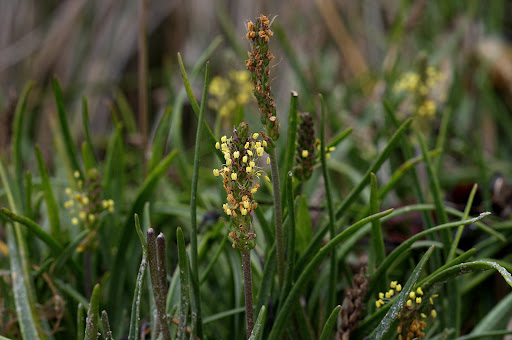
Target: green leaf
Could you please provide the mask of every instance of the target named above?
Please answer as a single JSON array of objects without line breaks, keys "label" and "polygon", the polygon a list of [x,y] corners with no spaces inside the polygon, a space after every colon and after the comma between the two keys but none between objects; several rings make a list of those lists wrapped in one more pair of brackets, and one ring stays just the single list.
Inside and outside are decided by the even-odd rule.
[{"label": "green leaf", "polygon": [[144,279],[146,271],[148,246],[141,229],[138,217],[135,213],[135,221],[136,231],[138,235],[142,245],[143,251],[142,258],[137,276],[135,289],[133,296],[129,330],[128,340],[137,340],[139,337],[139,330],[141,299],[143,288]]},{"label": "green leaf", "polygon": [[300,254],[304,251],[312,238],[312,221],[309,212],[308,202],[304,194],[299,198],[299,205],[297,210],[296,227],[296,232],[295,247],[296,251]]},{"label": "green leaf", "polygon": [[[82,146],[82,156],[85,152],[87,155],[87,163],[85,157],[84,160],[85,169],[88,170],[91,168],[96,167],[97,161],[95,156],[94,151],[91,135],[90,136],[89,121],[87,98],[84,96],[82,99],[82,121],[84,130],[85,140]],[[84,148],[86,149],[84,152]]]},{"label": "green leaf", "polygon": [[184,340],[186,336],[186,331],[187,319],[190,303],[189,288],[188,259],[182,229],[178,227],[176,231],[177,235],[178,256],[178,260],[180,272],[180,296],[181,294],[180,302],[179,323],[177,337],[178,340]]},{"label": "green leaf", "polygon": [[334,308],[324,326],[321,334],[319,340],[328,340],[330,337],[333,328],[337,320],[338,315],[341,309],[341,305],[339,305]]},{"label": "green leaf", "polygon": [[258,339],[258,336],[261,330],[262,326],[265,316],[266,309],[265,306],[262,306],[259,313],[257,318],[253,329],[250,336],[249,340],[254,340]]},{"label": "green leaf", "polygon": [[96,284],[94,288],[92,293],[88,311],[86,321],[85,337],[83,338],[86,340],[96,340],[97,338],[99,322],[99,301],[101,292],[100,285]]},{"label": "green leaf", "polygon": [[434,246],[431,246],[423,256],[417,265],[404,286],[400,294],[386,314],[379,325],[372,333],[369,339],[374,340],[381,339],[389,330],[391,325],[396,319],[400,311],[404,305],[409,296],[411,290],[418,279],[423,267],[434,250]]},{"label": "green leaf", "polygon": [[66,152],[69,159],[72,167],[74,171],[79,171],[81,179],[83,178],[83,174],[80,167],[71,135],[68,122],[61,88],[57,78],[55,76],[53,79],[53,87],[56,104],[57,108],[59,123],[64,141]]},{"label": "green leaf", "polygon": [[381,218],[391,213],[394,210],[390,209],[377,214],[372,215],[357,222],[347,228],[324,246],[318,252],[303,270],[294,285],[283,304],[283,306],[276,317],[273,327],[269,335],[268,340],[274,340],[280,338],[292,313],[292,309],[295,305],[297,300],[306,287],[306,283],[310,280],[313,274],[317,269],[320,264],[331,252],[336,246],[347,239],[365,225],[376,218]]},{"label": "green leaf", "polygon": [[29,294],[25,282],[25,276],[21,264],[18,251],[18,247],[15,240],[13,225],[7,225],[7,240],[9,252],[10,269],[11,275],[12,287],[13,289],[17,315],[20,328],[23,339],[33,339],[35,340],[40,339],[36,327],[36,322],[33,316],[31,308]]},{"label": "green leaf", "polygon": [[21,94],[15,109],[14,118],[12,150],[12,156],[14,172],[17,177],[17,183],[16,192],[21,199],[22,193],[22,185],[23,159],[22,149],[23,133],[23,122],[26,121],[25,112],[28,96],[34,84],[31,80],[25,86]]},{"label": "green leaf", "polygon": [[54,195],[45,163],[44,162],[40,149],[36,145],[35,150],[37,159],[43,192],[45,199],[50,226],[50,233],[54,238],[62,243],[65,239],[63,232],[61,230],[60,225],[59,208]]}]

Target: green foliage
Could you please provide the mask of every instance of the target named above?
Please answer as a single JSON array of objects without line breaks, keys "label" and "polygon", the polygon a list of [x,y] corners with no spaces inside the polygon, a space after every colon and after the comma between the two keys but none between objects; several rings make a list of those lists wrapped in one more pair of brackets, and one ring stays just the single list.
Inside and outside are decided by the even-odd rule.
[{"label": "green foliage", "polygon": [[[328,55],[317,55],[315,51],[294,51],[291,29],[259,17],[264,32],[249,30],[254,43],[267,52],[277,43],[289,64],[299,91],[270,94],[269,68],[280,65],[268,56],[249,55],[252,80],[264,87],[255,91],[259,105],[270,112],[258,112],[255,101],[240,106],[235,115],[221,118],[235,127],[243,117],[260,137],[270,144],[257,167],[254,180],[271,173],[272,184],[262,180],[254,192],[254,206],[243,214],[257,237],[252,238],[245,268],[241,267],[240,253],[233,247],[227,224],[231,222],[222,207],[226,199],[223,174],[226,158],[215,144],[228,131],[220,124],[212,130],[212,122],[220,120],[220,113],[208,109],[210,74],[235,64],[224,62],[218,66],[215,58],[243,54],[234,27],[223,7],[216,8],[229,44],[218,51],[222,38],[215,38],[187,74],[187,60],[178,55],[173,73],[169,72],[169,96],[152,128],[153,133],[144,150],[137,141],[140,133],[131,98],[119,88],[109,109],[113,119],[98,131],[85,96],[76,114],[70,93],[54,77],[50,84],[28,83],[19,96],[10,125],[10,147],[0,149],[0,308],[5,312],[0,319],[0,339],[96,339],[99,331],[104,339],[140,339],[142,330],[162,339],[334,339],[334,335],[354,339],[397,339],[403,314],[425,320],[425,338],[497,339],[504,334],[512,307],[512,256],[507,250],[511,248],[510,195],[501,197],[497,188],[488,192],[493,172],[510,173],[512,124],[506,100],[490,84],[489,65],[476,64],[475,75],[464,74],[466,65],[452,55],[461,41],[460,32],[442,31],[455,12],[468,21],[475,17],[475,3],[466,11],[450,3],[425,5],[425,16],[440,25],[434,28],[423,20],[409,37],[405,15],[413,2],[405,0],[387,32],[390,64],[356,80],[341,80]],[[95,228],[85,228],[77,222],[80,208],[66,201],[67,189],[77,188],[105,199],[97,202],[105,205],[90,219]],[[35,89],[47,85],[55,100],[52,147],[33,132],[39,105],[48,100]],[[316,136],[307,136],[309,149],[302,154],[299,122],[303,110],[310,110]],[[408,43],[426,50],[420,57],[404,55],[393,62],[393,53]],[[357,296],[357,287],[352,287],[354,274],[366,266],[367,291]],[[315,156],[305,177],[297,176],[297,160],[314,152]],[[252,331],[246,332],[244,301],[258,312]],[[416,310],[401,314],[417,288],[425,293]],[[431,44],[434,33],[450,35],[452,42],[438,51]],[[405,282],[404,287],[383,298],[378,293],[391,282]],[[433,318],[418,314],[433,295],[437,300]],[[302,53],[310,53],[319,58],[306,73]],[[499,27],[496,17],[487,13],[482,22],[490,27]],[[230,203],[230,212],[239,210],[246,200],[239,198]],[[259,84],[257,64],[264,60],[264,82]],[[505,191],[511,191],[510,177],[499,177]],[[89,173],[97,174],[95,187],[87,181]],[[204,75],[202,87],[195,83],[197,75]],[[181,74],[183,86],[172,88]],[[434,98],[437,86],[444,98]],[[276,34],[268,47],[264,39]],[[241,178],[247,167],[237,167]],[[499,14],[500,2],[491,11]],[[250,292],[243,286],[252,281]]]}]

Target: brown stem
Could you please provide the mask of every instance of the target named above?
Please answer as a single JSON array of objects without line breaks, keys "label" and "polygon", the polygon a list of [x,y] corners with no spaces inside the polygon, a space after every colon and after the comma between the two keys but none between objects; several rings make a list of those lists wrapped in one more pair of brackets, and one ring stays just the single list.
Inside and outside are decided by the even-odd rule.
[{"label": "brown stem", "polygon": [[247,338],[250,338],[254,325],[253,299],[252,294],[252,277],[251,272],[250,251],[241,251],[244,280],[245,308],[246,306],[246,318]]}]

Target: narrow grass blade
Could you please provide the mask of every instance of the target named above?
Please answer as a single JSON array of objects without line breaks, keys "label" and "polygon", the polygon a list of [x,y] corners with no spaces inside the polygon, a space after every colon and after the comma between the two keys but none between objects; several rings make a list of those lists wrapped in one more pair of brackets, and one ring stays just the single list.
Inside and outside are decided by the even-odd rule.
[{"label": "narrow grass blade", "polygon": [[[293,162],[295,155],[296,145],[297,119],[298,97],[298,93],[294,91],[291,92],[290,106],[288,116],[288,134],[287,138],[286,159],[285,165],[282,170],[282,173],[285,174],[292,170]],[[284,175],[280,177],[284,179]]]},{"label": "narrow grass blade", "polygon": [[412,119],[408,119],[401,125],[390,139],[388,143],[381,153],[380,153],[364,175],[361,181],[349,194],[341,204],[337,207],[335,216],[337,220],[342,216],[345,211],[354,201],[357,195],[361,192],[368,182],[371,172],[375,173],[380,167],[383,163],[388,157],[392,149],[412,123]]},{"label": "narrow grass blade", "polygon": [[96,340],[97,338],[99,322],[99,302],[101,291],[100,285],[96,284],[94,288],[92,293],[88,311],[86,321],[85,337],[83,338],[86,340]]},{"label": "narrow grass blade", "polygon": [[105,340],[114,340],[112,332],[110,328],[109,320],[108,319],[108,315],[106,311],[104,310],[103,309],[101,316],[102,326]]},{"label": "narrow grass blade", "polygon": [[295,259],[295,231],[296,227],[295,220],[294,197],[293,192],[293,175],[290,170],[286,179],[286,192],[288,208],[288,212],[289,228],[287,229],[288,237],[287,253],[286,266],[285,276],[283,288],[280,295],[279,301],[284,301],[292,285]]},{"label": "narrow grass blade", "polygon": [[[190,85],[181,57],[180,53],[178,53],[178,60],[180,68],[182,75],[184,85],[189,99],[193,110],[198,118],[198,127],[203,127],[206,131],[206,135],[207,143],[206,143],[209,147],[210,151],[214,152],[217,156],[221,162],[225,162],[221,151],[216,149],[215,148],[216,139],[207,123],[204,119],[200,119],[200,108],[195,98]],[[207,104],[202,101],[200,106],[204,106]],[[205,93],[203,90],[203,97]]]},{"label": "narrow grass blade", "polygon": [[459,226],[460,225],[465,225],[473,223],[489,215],[491,213],[482,213],[477,217],[462,221],[453,222],[444,224],[428,229],[416,234],[405,241],[391,252],[377,269],[373,275],[371,279],[370,287],[369,291],[370,295],[374,289],[377,282],[382,279],[381,277],[386,270],[390,267],[392,263],[416,241],[422,238],[431,233]]},{"label": "narrow grass blade", "polygon": [[14,233],[14,226],[10,225],[7,225],[7,241],[9,252],[9,257],[11,278],[16,308],[16,312],[18,319],[19,325],[23,339],[39,339],[36,322],[32,313],[28,290],[25,284],[26,279],[22,268]]},{"label": "narrow grass blade", "polygon": [[76,339],[79,340],[83,340],[84,338],[85,333],[84,322],[84,312],[85,310],[82,304],[83,303],[78,303],[77,314],[77,332]]},{"label": "narrow grass blade", "polygon": [[330,339],[330,336],[333,328],[337,320],[338,315],[341,309],[341,305],[339,305],[334,308],[326,322],[322,330],[319,340],[326,340]]},{"label": "narrow grass blade", "polygon": [[[197,237],[197,217],[196,213],[197,205],[197,192],[199,172],[199,156],[203,123],[207,126],[204,120],[204,114],[206,107],[206,101],[208,89],[209,77],[209,62],[207,62],[206,67],[202,98],[198,116],[198,126],[196,136],[192,182],[190,205],[191,215],[191,233],[190,237],[191,249],[191,263],[190,263],[192,270],[191,280],[195,311],[193,311],[197,317],[196,322],[198,323],[191,328],[197,332],[197,336],[202,337],[202,331],[201,308],[199,283],[198,262],[197,258],[198,254]],[[187,83],[186,76],[181,59],[179,57],[182,74],[184,78],[184,82]],[[214,138],[212,144],[212,147],[214,144]],[[196,334],[192,334],[194,337]]]},{"label": "narrow grass blade", "polygon": [[172,111],[173,111],[171,106],[167,106],[160,120],[153,139],[151,156],[148,169],[150,171],[160,162],[164,154],[166,148],[167,142],[167,138],[169,131],[171,127]]},{"label": "narrow grass blade", "polygon": [[512,334],[512,330],[502,330],[500,331],[489,331],[476,334],[471,334],[463,336],[456,338],[456,340],[463,340],[482,339],[490,339],[494,337],[504,336],[505,335]]},{"label": "narrow grass blade", "polygon": [[178,227],[176,231],[177,236],[178,256],[178,260],[180,272],[180,303],[179,322],[177,335],[177,339],[180,340],[185,339],[188,314],[190,303],[189,288],[188,265],[188,259],[186,251],[185,242],[183,235],[182,229]]},{"label": "narrow grass blade", "polygon": [[346,138],[353,132],[353,128],[351,127],[347,129],[338,134],[336,137],[334,137],[332,141],[327,144],[327,149],[329,149],[332,147],[336,147]]},{"label": "narrow grass blade", "polygon": [[74,145],[71,135],[68,123],[67,118],[62,91],[59,83],[57,78],[55,76],[53,79],[53,87],[55,99],[58,115],[59,123],[64,141],[66,152],[69,159],[72,167],[74,171],[80,171],[80,177],[83,178],[83,174],[80,167]]},{"label": "narrow grass blade", "polygon": [[[320,151],[322,171],[324,182],[324,186],[326,193],[329,222],[330,239],[332,240],[336,235],[335,225],[334,206],[331,190],[331,184],[327,166],[325,134],[325,122],[326,112],[325,103],[322,95],[320,95],[321,109],[320,143]],[[334,250],[330,258],[330,266],[328,288],[325,307],[327,313],[331,309],[335,302],[337,277],[337,259]],[[371,223],[375,223],[375,219],[374,221]]]},{"label": "narrow grass blade", "polygon": [[262,328],[263,322],[265,318],[266,309],[265,306],[262,306],[259,313],[258,314],[253,330],[249,338],[249,340],[254,340],[258,339],[259,334]]},{"label": "narrow grass blade", "polygon": [[268,339],[271,340],[279,339],[285,328],[297,300],[300,295],[306,287],[306,284],[320,264],[331,252],[336,246],[356,232],[362,227],[376,218],[381,218],[391,213],[394,210],[390,209],[363,219],[355,223],[339,234],[318,251],[318,252],[303,270],[297,280],[283,304],[282,308],[276,317],[272,330],[269,335]]},{"label": "narrow grass blade", "polygon": [[63,233],[60,226],[59,208],[54,195],[52,187],[50,182],[49,175],[40,150],[36,145],[35,152],[38,164],[39,171],[41,178],[41,183],[46,204],[48,216],[50,224],[50,233],[54,238],[60,242],[66,241]]},{"label": "narrow grass blade", "polygon": [[148,248],[147,243],[143,235],[138,217],[138,215],[134,214],[136,231],[138,235],[143,249],[142,258],[137,276],[136,283],[132,303],[131,315],[130,320],[128,340],[137,340],[139,337],[139,327],[140,315],[141,299],[143,287],[147,264],[147,258]]},{"label": "narrow grass blade", "polygon": [[[412,119],[407,119],[397,130],[388,142],[388,143],[369,168],[359,183],[347,196],[336,209],[335,217],[337,221],[355,201],[357,196],[364,188],[366,186],[372,172],[375,173],[389,156],[389,154],[395,145],[401,138],[412,122]],[[302,256],[297,260],[297,268],[301,268],[305,267],[314,255],[320,246],[322,239],[329,229],[329,225],[327,224],[319,231],[315,235]]]},{"label": "narrow grass blade", "polygon": [[14,118],[14,124],[12,134],[13,134],[12,151],[12,156],[14,172],[17,176],[17,185],[16,190],[20,199],[22,196],[22,179],[21,175],[23,172],[23,157],[22,152],[23,130],[23,124],[25,112],[28,96],[34,84],[31,80],[25,86],[19,98],[15,109]]},{"label": "narrow grass blade", "polygon": [[[83,149],[85,148],[89,157],[88,161],[90,167],[96,167],[97,161],[94,153],[94,149],[91,136],[90,134],[89,123],[88,107],[87,98],[84,96],[82,99],[82,121],[84,130],[85,140],[84,144],[86,145],[81,147]],[[88,169],[87,165],[85,169]],[[82,150],[82,155],[84,152]],[[84,162],[85,164],[85,159]]]},{"label": "narrow grass blade", "polygon": [[37,223],[30,219],[16,214],[5,208],[0,209],[0,214],[6,218],[14,222],[17,222],[27,227],[29,231],[49,246],[54,253],[58,253],[62,252],[63,248],[57,240],[43,230]]},{"label": "narrow grass blade", "polygon": [[200,285],[202,285],[206,280],[213,267],[218,260],[223,250],[227,240],[228,240],[228,234],[225,234],[218,246],[216,251],[213,257],[210,261],[206,268],[201,275],[200,280]]},{"label": "narrow grass blade", "polygon": [[138,129],[137,128],[137,123],[135,119],[135,115],[125,95],[121,90],[117,89],[115,92],[115,102],[118,108],[119,108],[119,112],[122,118],[123,125],[125,126],[128,133],[136,133]]},{"label": "narrow grass blade", "polygon": [[[447,260],[447,261],[451,261],[454,257],[461,237],[464,229],[464,226],[460,226],[457,230],[448,255]],[[476,184],[475,183],[469,195],[462,219],[467,219],[469,215],[475,195],[477,191],[478,185]]]},{"label": "narrow grass blade", "polygon": [[[134,216],[134,214],[142,210],[145,202],[149,200],[154,189],[158,181],[164,174],[176,156],[178,151],[176,150],[166,156],[155,169],[154,168],[139,188],[131,208],[128,216]],[[111,276],[122,282],[124,277],[123,262],[125,261],[125,257],[123,253],[119,252],[114,261],[114,264]],[[118,241],[119,248],[131,243],[131,239],[133,235],[131,225],[131,219],[127,219]],[[109,304],[116,305],[120,299],[120,290],[115,284],[111,284],[108,292]]]},{"label": "narrow grass blade", "polygon": [[[374,271],[381,263],[385,256],[385,252],[384,243],[380,220],[374,220],[372,223],[372,230],[370,238],[370,245],[369,264],[368,273],[371,275]],[[377,181],[375,174],[371,173],[371,183],[370,206],[370,213],[373,214],[377,213],[379,210],[378,192]],[[383,282],[387,282],[387,280],[383,280]]]},{"label": "narrow grass blade", "polygon": [[213,322],[233,315],[240,314],[245,312],[245,307],[239,307],[237,308],[236,308],[219,313],[212,315],[209,316],[204,318],[204,324],[208,324]]},{"label": "narrow grass blade", "polygon": [[[425,140],[421,133],[419,133],[416,135],[420,143],[422,152],[428,175],[429,181],[430,191],[431,191],[436,209],[436,214],[441,224],[448,223],[448,219],[444,205],[438,178],[436,173],[435,173],[433,165],[429,156]],[[440,232],[441,234],[441,240],[443,244],[443,252],[446,261],[448,258],[448,254],[452,242],[450,233],[448,230],[444,230]]]},{"label": "narrow grass blade", "polygon": [[401,310],[409,296],[411,290],[418,279],[425,264],[434,250],[434,246],[431,246],[423,256],[411,274],[409,278],[403,288],[400,294],[386,314],[379,325],[372,333],[370,336],[370,340],[374,340],[381,339],[388,331],[391,325],[396,319],[399,312]]},{"label": "narrow grass blade", "polygon": [[[443,283],[455,277],[469,273],[474,272],[484,271],[493,269],[497,271],[505,280],[508,285],[512,287],[512,275],[502,266],[496,262],[492,261],[480,260],[476,261],[458,264],[453,266],[438,273],[434,275],[430,275],[424,282],[422,286],[423,290],[428,290],[432,286],[438,283]],[[512,305],[509,307],[512,308]]]}]

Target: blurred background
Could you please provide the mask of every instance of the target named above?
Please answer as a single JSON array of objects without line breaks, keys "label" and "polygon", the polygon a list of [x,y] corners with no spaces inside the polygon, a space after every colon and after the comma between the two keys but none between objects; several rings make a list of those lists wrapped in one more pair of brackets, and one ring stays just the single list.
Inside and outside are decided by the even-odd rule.
[{"label": "blurred background", "polygon": [[[318,113],[317,93],[325,95],[330,114],[328,130],[331,135],[349,126],[356,126],[350,150],[358,159],[371,160],[388,135],[379,133],[384,126],[385,116],[382,104],[403,72],[417,71],[420,58],[444,75],[436,88],[438,98],[437,117],[432,124],[435,134],[444,111],[450,110],[452,117],[450,151],[445,161],[469,166],[455,177],[474,178],[476,165],[467,152],[475,147],[461,142],[475,133],[489,159],[489,179],[494,170],[507,172],[511,167],[497,160],[512,152],[506,145],[511,142],[512,121],[509,110],[512,91],[512,55],[510,45],[512,9],[510,1],[473,1],[455,2],[418,0],[386,1],[301,0],[295,1],[217,1],[195,0],[183,1],[149,0],[147,4],[149,111],[149,133],[154,132],[166,107],[171,106],[174,112],[183,111],[180,129],[187,147],[191,148],[195,132],[195,120],[187,100],[175,100],[183,87],[176,55],[181,52],[188,73],[206,52],[211,64],[211,75],[229,79],[230,72],[243,71],[249,45],[245,37],[245,24],[262,12],[273,19],[274,36],[270,44],[276,60],[271,75],[280,121],[285,129],[290,91],[297,90],[300,96],[299,110]],[[28,137],[42,146],[45,159],[51,160],[52,131],[56,110],[50,80],[55,75],[61,84],[77,144],[83,140],[80,114],[82,97],[87,96],[94,142],[100,151],[105,146],[115,112],[130,109],[134,117],[123,117],[130,141],[135,145],[140,143],[137,68],[140,1],[92,1],[78,0],[66,1],[0,0],[0,145],[4,150],[9,144],[10,128],[16,100],[26,83],[31,79],[36,84],[28,102]],[[205,118],[213,125],[220,109],[218,104],[211,104]],[[202,71],[191,84],[199,99],[202,83]],[[235,124],[227,118],[214,132],[221,133]],[[257,109],[254,100],[247,108],[257,122]]]}]

